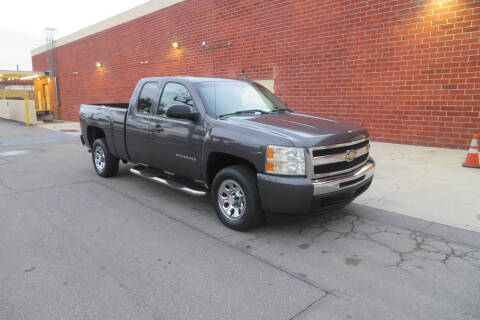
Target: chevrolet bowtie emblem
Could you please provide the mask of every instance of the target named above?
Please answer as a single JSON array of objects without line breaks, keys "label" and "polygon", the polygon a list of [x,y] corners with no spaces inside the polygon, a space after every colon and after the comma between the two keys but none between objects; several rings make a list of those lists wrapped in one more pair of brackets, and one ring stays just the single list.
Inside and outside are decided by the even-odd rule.
[{"label": "chevrolet bowtie emblem", "polygon": [[346,161],[349,162],[353,161],[356,157],[357,153],[355,150],[350,150],[348,151],[347,152],[345,158]]}]

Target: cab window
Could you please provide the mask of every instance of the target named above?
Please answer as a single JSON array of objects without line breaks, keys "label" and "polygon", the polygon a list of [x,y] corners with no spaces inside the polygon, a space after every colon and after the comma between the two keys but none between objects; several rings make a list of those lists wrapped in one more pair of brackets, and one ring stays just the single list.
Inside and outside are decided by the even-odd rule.
[{"label": "cab window", "polygon": [[157,115],[165,115],[168,108],[174,105],[185,105],[189,107],[191,111],[194,111],[194,101],[186,87],[178,83],[171,82],[166,84],[163,90],[159,105],[157,111]]},{"label": "cab window", "polygon": [[158,94],[159,89],[157,83],[146,83],[142,88],[138,101],[137,106],[137,112],[143,114],[151,114],[154,102]]}]

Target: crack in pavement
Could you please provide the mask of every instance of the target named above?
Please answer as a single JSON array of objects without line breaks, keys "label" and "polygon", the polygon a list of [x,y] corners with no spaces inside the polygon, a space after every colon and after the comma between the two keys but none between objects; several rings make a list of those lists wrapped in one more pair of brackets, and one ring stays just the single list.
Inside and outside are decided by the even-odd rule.
[{"label": "crack in pavement", "polygon": [[324,295],[315,300],[304,308],[298,312],[290,318],[287,320],[293,320],[297,318],[303,314],[309,309],[313,306],[321,301],[327,297],[327,296],[332,295],[334,294],[335,290],[330,290],[332,291],[327,291]]},{"label": "crack in pavement", "polygon": [[[462,244],[429,234],[425,231],[434,223],[432,222],[426,227],[420,230],[410,230],[406,228],[397,228],[408,232],[404,233],[391,231],[393,227],[381,225],[366,221],[359,216],[351,213],[342,211],[325,216],[322,220],[307,225],[301,226],[298,230],[298,235],[309,239],[311,244],[317,241],[328,232],[334,235],[333,241],[341,239],[352,239],[360,241],[369,241],[385,248],[397,256],[397,260],[390,264],[385,265],[385,267],[396,267],[412,275],[414,274],[404,267],[405,262],[426,260],[432,262],[441,263],[447,270],[452,271],[447,264],[454,259],[458,259],[480,270],[480,248],[465,244]],[[382,239],[393,239],[400,237],[410,245],[410,249],[400,248]],[[370,231],[362,231],[362,229],[370,229]]]},{"label": "crack in pavement", "polygon": [[4,180],[0,180],[0,186],[10,191],[14,191],[15,192],[16,190],[9,186],[8,186]]},{"label": "crack in pavement", "polygon": [[[414,274],[403,266],[406,262],[424,260],[441,263],[446,269],[450,271],[448,264],[454,259],[458,259],[480,270],[480,248],[475,248],[468,244],[459,244],[425,232],[433,223],[420,230],[410,230],[406,228],[398,228],[409,232],[402,236],[412,242],[413,246],[409,249],[400,249],[375,237],[380,236],[386,237],[399,236],[400,232],[391,232],[387,226],[366,221],[357,215],[343,211],[328,213],[308,223],[298,227],[298,223],[293,223],[299,228],[296,232],[299,236],[309,239],[310,244],[314,244],[327,234],[334,234],[334,240],[345,239],[352,239],[362,241],[369,241],[385,248],[397,256],[397,260],[385,265],[385,267],[395,267],[412,275]],[[61,187],[72,185],[88,183],[95,183],[107,188],[167,217],[190,227],[213,238],[278,269],[301,281],[321,290],[325,293],[330,292],[317,283],[309,279],[303,274],[295,272],[255,254],[242,245],[262,238],[257,235],[253,235],[232,244],[226,240],[234,233],[221,237],[216,237],[198,228],[172,216],[159,209],[144,203],[129,195],[117,190],[110,186],[96,180],[89,180],[16,192],[0,195],[0,197]],[[366,226],[372,230],[367,232],[360,230]],[[432,243],[441,244],[442,248],[435,247]],[[470,246],[469,250],[463,249]]]}]

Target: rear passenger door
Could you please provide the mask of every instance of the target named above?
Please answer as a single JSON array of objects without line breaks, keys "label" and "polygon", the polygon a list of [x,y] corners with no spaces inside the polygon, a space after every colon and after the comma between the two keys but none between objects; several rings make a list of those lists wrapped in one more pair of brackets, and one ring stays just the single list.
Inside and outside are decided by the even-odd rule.
[{"label": "rear passenger door", "polygon": [[133,109],[129,110],[126,122],[126,143],[128,154],[131,160],[136,163],[147,164],[150,162],[151,152],[150,148],[151,142],[151,120],[159,98],[160,92],[160,84],[157,82],[147,82],[142,85],[136,102],[134,102]]},{"label": "rear passenger door", "polygon": [[155,114],[151,121],[152,131],[152,165],[160,169],[191,179],[201,179],[201,154],[203,139],[205,132],[203,125],[203,118],[195,121],[180,119],[174,119],[166,116],[166,112],[168,108],[174,105],[186,105],[193,111],[198,111],[194,100],[186,85],[178,82],[167,82],[164,86],[162,92]]}]

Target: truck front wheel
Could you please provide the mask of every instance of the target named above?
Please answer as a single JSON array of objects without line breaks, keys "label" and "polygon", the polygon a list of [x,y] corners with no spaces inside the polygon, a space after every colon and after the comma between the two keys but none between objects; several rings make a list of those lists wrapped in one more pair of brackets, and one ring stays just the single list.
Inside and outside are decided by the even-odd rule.
[{"label": "truck front wheel", "polygon": [[99,138],[94,141],[92,148],[92,157],[93,165],[98,175],[105,177],[111,177],[117,175],[119,167],[119,159],[110,154],[105,139]]},{"label": "truck front wheel", "polygon": [[239,230],[247,230],[257,226],[263,222],[264,216],[260,204],[255,172],[244,166],[230,166],[219,171],[213,180],[211,192],[212,202],[215,208],[217,215],[224,225],[232,229]]}]

